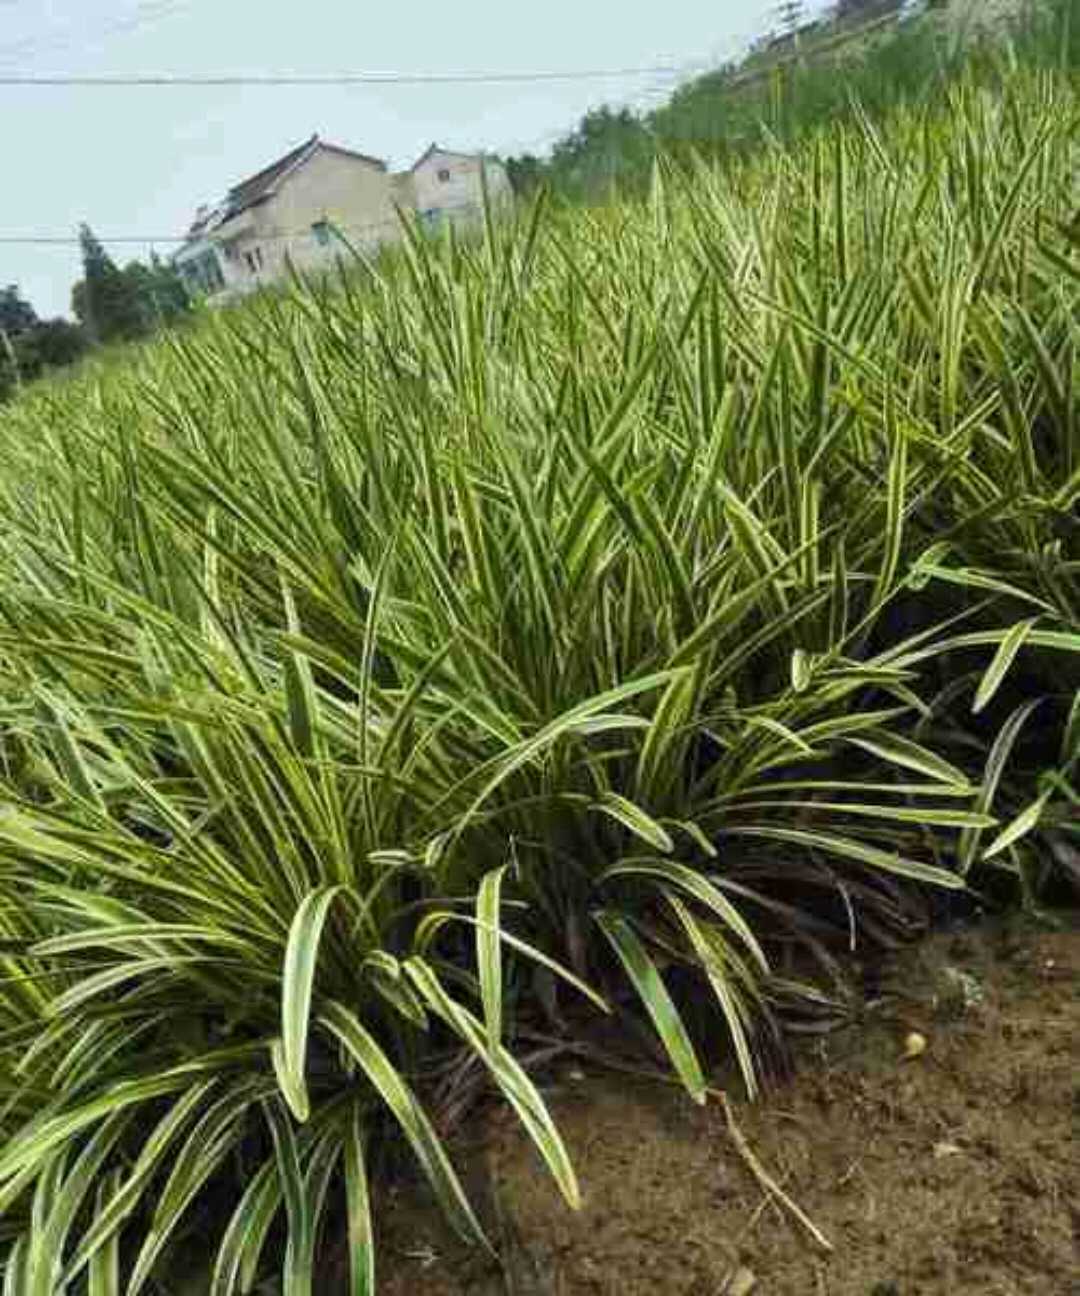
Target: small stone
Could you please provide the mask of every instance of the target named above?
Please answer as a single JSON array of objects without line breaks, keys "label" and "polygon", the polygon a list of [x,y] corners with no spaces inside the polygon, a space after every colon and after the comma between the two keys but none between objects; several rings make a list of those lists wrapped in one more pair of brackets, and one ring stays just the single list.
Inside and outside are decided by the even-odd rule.
[{"label": "small stone", "polygon": [[907,1034],[904,1041],[904,1059],[913,1059],[922,1055],[927,1050],[927,1040],[925,1036],[915,1030]]},{"label": "small stone", "polygon": [[937,1142],[933,1148],[933,1154],[935,1159],[942,1159],[963,1153],[963,1149],[957,1145],[946,1142]]},{"label": "small stone", "polygon": [[757,1288],[757,1277],[749,1268],[741,1267],[726,1281],[722,1289],[723,1296],[748,1296]]}]

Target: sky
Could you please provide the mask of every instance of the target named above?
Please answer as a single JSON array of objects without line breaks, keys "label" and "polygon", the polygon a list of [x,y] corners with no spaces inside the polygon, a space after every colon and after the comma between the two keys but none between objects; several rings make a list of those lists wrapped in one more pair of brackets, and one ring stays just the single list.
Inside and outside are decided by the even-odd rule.
[{"label": "sky", "polygon": [[[0,87],[0,286],[15,282],[42,317],[69,313],[70,287],[80,274],[77,244],[35,246],[2,241],[26,236],[71,238],[86,220],[117,262],[170,252],[200,203],[210,202],[311,135],[385,159],[395,169],[406,167],[433,141],[452,149],[542,153],[589,109],[607,103],[640,108],[659,105],[679,80],[735,56],[749,39],[777,26],[776,0],[676,0],[651,5],[625,0],[546,0],[526,5],[499,0],[389,0],[381,6],[350,0],[312,0],[284,5],[256,0],[0,0],[0,75],[270,74],[514,72],[663,67],[673,72],[540,84],[319,87]],[[141,240],[133,245],[109,242],[121,236]]]}]

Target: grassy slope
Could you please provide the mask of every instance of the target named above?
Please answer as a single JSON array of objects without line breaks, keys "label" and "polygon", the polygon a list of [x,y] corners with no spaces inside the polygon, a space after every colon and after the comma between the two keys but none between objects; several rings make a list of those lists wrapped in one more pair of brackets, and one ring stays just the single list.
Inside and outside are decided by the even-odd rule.
[{"label": "grassy slope", "polygon": [[[42,388],[0,415],[0,704],[5,1138],[0,1183],[15,1291],[51,1292],[60,1258],[110,1289],[116,1228],[129,1221],[123,1255],[148,1270],[165,1244],[228,1219],[215,1292],[239,1274],[284,1267],[287,1296],[309,1292],[318,1222],[339,1231],[348,1193],[357,1292],[370,1262],[364,1166],[377,1167],[396,1121],[463,1231],[473,1222],[417,1096],[442,1123],[482,1072],[516,1109],[572,1203],[577,1191],[565,1149],[515,1055],[541,1003],[566,1013],[585,979],[616,1008],[651,1020],[691,1094],[704,1097],[701,1045],[722,1021],[752,1083],[768,1009],[828,1004],[766,970],[775,948],[802,939],[827,963],[830,940],[908,930],[907,877],[954,886],[987,853],[1030,881],[1043,844],[1065,842],[1080,723],[1076,385],[1075,87],[1071,77],[1024,65],[971,72],[934,111],[902,108],[880,129],[864,117],[718,170],[662,168],[647,199],[590,212],[538,207],[472,245],[420,242],[340,286],[265,299],[63,386]],[[561,968],[530,971],[541,951]]]},{"label": "grassy slope", "polygon": [[830,122],[851,120],[854,103],[875,122],[899,105],[932,108],[961,69],[979,54],[980,45],[993,51],[1007,35],[1017,58],[1029,66],[1077,67],[1080,62],[1080,2],[1076,0],[1005,0],[992,4],[955,1],[896,26],[895,16],[844,23],[824,23],[803,39],[798,50],[758,48],[739,63],[715,69],[680,86],[666,103],[644,115],[604,108],[589,113],[576,129],[556,144],[549,159],[522,158],[510,161],[516,184],[528,190],[542,181],[574,200],[603,201],[615,192],[640,193],[647,185],[656,155],[726,158],[751,155],[773,140],[791,144]]}]

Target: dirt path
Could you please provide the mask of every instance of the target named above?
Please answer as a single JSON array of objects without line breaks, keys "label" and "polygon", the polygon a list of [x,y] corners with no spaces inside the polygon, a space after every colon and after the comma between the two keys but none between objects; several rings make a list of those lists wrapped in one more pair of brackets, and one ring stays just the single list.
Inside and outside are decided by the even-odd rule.
[{"label": "dirt path", "polygon": [[[396,1296],[578,1296],[722,1296],[1080,1296],[1080,930],[1054,933],[990,929],[928,940],[889,969],[886,1001],[867,1009],[864,1025],[814,1041],[804,1053],[799,1076],[754,1107],[734,1104],[737,1121],[761,1162],[831,1241],[835,1250],[826,1256],[760,1186],[732,1144],[719,1102],[700,1110],[672,1090],[603,1073],[566,1069],[550,1090],[551,1102],[581,1178],[585,1207],[575,1215],[561,1203],[530,1149],[509,1125],[493,1117],[484,1158],[496,1169],[497,1193],[487,1212],[510,1263],[501,1274],[452,1242],[432,1213],[404,1193],[385,1203],[379,1291]],[[905,1061],[904,1038],[913,1029],[926,1039],[925,1053]]]}]

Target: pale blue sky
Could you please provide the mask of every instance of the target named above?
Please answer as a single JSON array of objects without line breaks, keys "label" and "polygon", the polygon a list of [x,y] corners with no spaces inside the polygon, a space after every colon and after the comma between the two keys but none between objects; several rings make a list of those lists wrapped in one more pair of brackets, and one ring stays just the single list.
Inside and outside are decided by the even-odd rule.
[{"label": "pale blue sky", "polygon": [[[658,104],[676,78],[649,76],[574,83],[323,88],[0,88],[0,236],[73,235],[80,220],[87,220],[118,261],[149,254],[149,246],[109,245],[109,235],[179,236],[199,202],[210,201],[311,134],[385,158],[394,167],[407,166],[433,139],[452,148],[540,152],[597,103]],[[693,71],[733,56],[748,38],[775,25],[776,0],[672,0],[662,4],[617,0],[485,0],[368,4],[347,0],[312,0],[280,6],[266,0],[0,0],[0,74],[158,74],[511,71],[628,68],[659,64]],[[68,312],[70,285],[79,276],[78,248],[0,245],[0,286],[16,281],[41,315]]]}]

